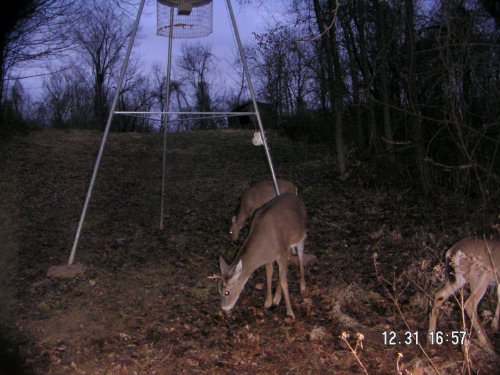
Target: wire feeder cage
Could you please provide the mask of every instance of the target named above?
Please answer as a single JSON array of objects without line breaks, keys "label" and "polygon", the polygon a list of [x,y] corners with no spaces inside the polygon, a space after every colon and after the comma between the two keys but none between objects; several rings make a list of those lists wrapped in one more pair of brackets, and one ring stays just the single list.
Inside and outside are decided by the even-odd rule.
[{"label": "wire feeder cage", "polygon": [[213,4],[212,0],[157,0],[157,35],[169,37],[171,25],[170,20],[170,16],[172,9],[174,13],[172,26],[173,32],[173,38],[182,39],[197,38],[207,36],[211,34],[213,30]]}]

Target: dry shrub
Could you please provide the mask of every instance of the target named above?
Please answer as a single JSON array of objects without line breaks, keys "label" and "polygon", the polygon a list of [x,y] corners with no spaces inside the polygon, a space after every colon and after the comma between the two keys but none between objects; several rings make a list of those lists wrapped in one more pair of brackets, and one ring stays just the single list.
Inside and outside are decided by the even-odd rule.
[{"label": "dry shrub", "polygon": [[335,286],[331,287],[329,293],[329,297],[331,305],[330,317],[338,322],[346,329],[361,329],[365,327],[354,318],[342,311],[342,310],[363,311],[366,307],[380,302],[382,298],[379,294],[368,289],[361,287],[355,282],[348,284],[339,281]]},{"label": "dry shrub", "polygon": [[329,337],[330,335],[324,328],[319,326],[315,326],[309,333],[309,339],[312,341],[320,341],[325,339]]},{"label": "dry shrub", "polygon": [[447,243],[453,242],[449,237],[443,234],[438,235],[428,231],[423,228],[419,228],[409,241],[417,245],[416,253],[418,260],[413,261],[400,275],[399,279],[400,283],[414,286],[407,291],[412,294],[409,300],[410,307],[419,309],[427,312],[428,308],[433,300],[435,292],[446,282],[447,278],[446,264],[444,262],[444,253],[447,247]]},{"label": "dry shrub", "polygon": [[409,281],[415,288],[416,293],[412,295],[409,302],[411,307],[426,311],[433,298],[435,292],[446,280],[446,268],[444,264],[440,263],[432,267],[429,261],[424,259],[425,260],[416,261],[412,262],[406,270],[402,274],[402,279]]}]

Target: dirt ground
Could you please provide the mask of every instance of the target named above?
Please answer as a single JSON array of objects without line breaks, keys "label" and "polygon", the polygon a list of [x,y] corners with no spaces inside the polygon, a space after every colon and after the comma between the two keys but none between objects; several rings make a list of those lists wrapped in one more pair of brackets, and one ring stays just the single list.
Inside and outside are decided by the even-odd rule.
[{"label": "dirt ground", "polygon": [[[242,191],[253,183],[270,177],[262,149],[251,144],[252,133],[244,131],[209,131],[168,135],[165,230],[158,231],[161,182],[162,135],[155,134],[111,134],[82,233],[76,261],[88,267],[83,275],[72,279],[47,278],[48,267],[67,262],[101,135],[94,132],[72,131],[42,131],[1,145],[0,154],[0,290],[0,374],[388,374],[454,374],[471,373],[490,374],[498,373],[495,363],[473,344],[468,355],[454,344],[426,345],[427,316],[431,297],[443,282],[444,270],[442,263],[444,250],[457,240],[470,234],[493,235],[491,225],[497,222],[498,207],[481,208],[463,196],[451,192],[422,199],[405,174],[388,165],[382,176],[366,162],[351,159],[352,173],[347,181],[337,179],[332,155],[323,147],[292,143],[276,135],[268,136],[278,176],[295,182],[308,210],[308,237],[305,251],[317,257],[317,261],[306,268],[307,296],[299,296],[298,269],[290,265],[289,277],[290,293],[296,320],[287,319],[285,305],[264,310],[264,269],[257,270],[247,284],[232,315],[221,314],[216,284],[207,277],[218,271],[218,253],[232,259],[243,240],[231,244],[228,228]],[[452,300],[442,310],[438,324],[443,333],[462,330],[460,310]],[[487,321],[496,307],[492,291],[481,306]],[[500,353],[500,334],[489,334],[496,351]],[[414,340],[405,344],[407,332],[417,332],[420,346]],[[397,335],[395,346],[383,341],[393,330]]]}]

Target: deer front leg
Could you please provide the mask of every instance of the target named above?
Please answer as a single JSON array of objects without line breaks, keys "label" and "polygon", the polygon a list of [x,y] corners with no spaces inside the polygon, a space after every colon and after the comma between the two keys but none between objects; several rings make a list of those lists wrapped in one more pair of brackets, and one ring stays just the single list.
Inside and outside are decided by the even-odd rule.
[{"label": "deer front leg", "polygon": [[272,305],[273,301],[272,296],[272,284],[273,266],[273,262],[270,263],[265,265],[266,273],[266,285],[267,289],[265,303],[264,307],[267,309],[268,308]]},{"label": "deer front leg", "polygon": [[495,316],[492,322],[492,328],[493,332],[496,332],[498,330],[500,315],[500,285],[497,285],[496,288],[497,288],[496,293],[497,291],[497,304],[495,314]]},{"label": "deer front leg", "polygon": [[430,315],[429,322],[429,327],[428,331],[433,333],[436,329],[437,321],[438,314],[440,309],[443,304],[459,287],[454,283],[447,282],[446,285],[435,294],[434,302],[432,310]]},{"label": "deer front leg", "polygon": [[465,304],[465,309],[471,321],[472,328],[476,331],[478,338],[480,346],[491,352],[494,352],[493,348],[490,343],[478,317],[477,310],[478,305],[485,293],[488,287],[488,281],[486,276],[481,276],[477,282],[473,282],[472,279],[470,283],[471,289],[471,295],[467,300]]}]

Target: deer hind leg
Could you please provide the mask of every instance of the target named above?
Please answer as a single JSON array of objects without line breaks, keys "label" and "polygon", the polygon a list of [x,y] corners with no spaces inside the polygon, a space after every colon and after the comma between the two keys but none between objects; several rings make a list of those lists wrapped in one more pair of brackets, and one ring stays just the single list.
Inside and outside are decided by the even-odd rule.
[{"label": "deer hind leg", "polygon": [[492,322],[492,331],[495,332],[498,330],[500,315],[500,284],[497,284],[496,287],[497,299],[497,303],[496,307],[495,316]]},{"label": "deer hind leg", "polygon": [[446,300],[453,294],[464,286],[466,282],[463,277],[458,277],[455,281],[451,282],[451,281],[447,282],[446,285],[435,294],[434,302],[432,310],[430,315],[429,322],[429,327],[428,331],[433,333],[436,329],[437,321],[438,314],[441,307]]},{"label": "deer hind leg", "polygon": [[300,242],[294,245],[296,248],[299,261],[300,275],[300,291],[301,295],[305,295],[306,291],[306,286],[304,274],[304,263],[303,265],[304,252],[305,236]]},{"label": "deer hind leg", "polygon": [[[287,277],[288,266],[288,262],[287,253],[278,259],[279,273],[279,280],[283,294],[285,299],[287,311],[287,315],[294,319],[295,319],[295,316],[291,306],[289,295]],[[276,300],[276,295],[275,298]]]},{"label": "deer hind leg", "polygon": [[269,308],[272,304],[272,286],[273,266],[273,262],[270,263],[265,265],[266,275],[266,285],[267,289],[265,303],[264,308]]},{"label": "deer hind leg", "polygon": [[477,312],[477,308],[479,303],[483,297],[488,287],[488,277],[485,273],[480,277],[479,272],[473,274],[470,281],[471,295],[467,300],[465,304],[465,309],[471,321],[472,327],[476,332],[478,337],[479,343],[481,347],[491,350],[493,350],[491,345],[481,324],[479,320]]},{"label": "deer hind leg", "polygon": [[[282,288],[281,283],[279,278],[278,283],[278,285],[273,299],[272,303],[274,306],[278,306],[280,303],[282,296]],[[281,269],[279,272],[280,276],[281,274]],[[279,263],[278,264],[279,266]]]}]

